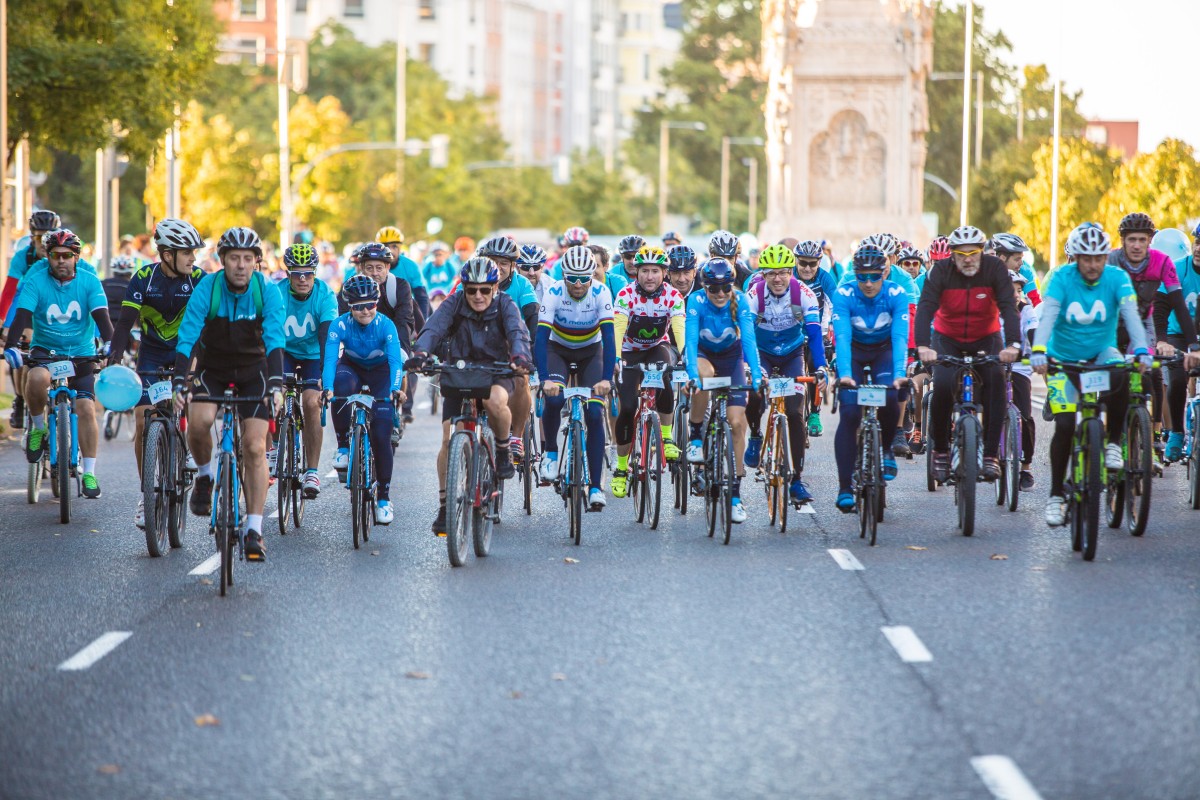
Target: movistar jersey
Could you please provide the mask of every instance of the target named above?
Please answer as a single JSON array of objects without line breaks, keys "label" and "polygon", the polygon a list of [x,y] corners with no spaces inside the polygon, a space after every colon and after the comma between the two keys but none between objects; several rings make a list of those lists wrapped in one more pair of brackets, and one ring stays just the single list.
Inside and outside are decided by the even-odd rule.
[{"label": "movistar jersey", "polygon": [[[701,349],[714,355],[723,353],[740,344],[745,362],[750,366],[752,378],[756,381],[761,373],[755,331],[756,314],[750,300],[743,292],[735,291],[731,300],[722,307],[716,306],[708,297],[707,292],[694,292],[688,296],[686,307],[685,351],[687,372],[694,381],[700,379],[697,362]],[[736,320],[733,314],[736,305]]]},{"label": "movistar jersey", "polygon": [[284,304],[284,317],[283,330],[285,342],[285,352],[297,360],[310,360],[320,358],[320,345],[317,334],[321,324],[337,318],[337,298],[323,281],[314,280],[312,290],[306,298],[300,299],[292,295],[289,279],[274,284]]},{"label": "movistar jersey", "polygon": [[[1196,264],[1194,257],[1190,255],[1175,262],[1177,274],[1181,284],[1181,288],[1189,315],[1195,318],[1197,307],[1197,300],[1200,293],[1200,264]],[[1176,313],[1172,311],[1169,318],[1167,331],[1168,335],[1182,335],[1181,327]],[[1158,294],[1162,296],[1165,303],[1166,294],[1161,285]]]},{"label": "movistar jersey", "polygon": [[398,334],[394,322],[378,312],[369,324],[362,325],[355,321],[351,313],[345,313],[331,323],[326,344],[322,374],[323,386],[333,387],[339,359],[364,367],[374,367],[387,363],[391,378],[390,391],[401,390],[404,373]]},{"label": "movistar jersey", "polygon": [[58,355],[71,357],[95,355],[93,311],[102,308],[107,309],[107,301],[101,282],[94,273],[78,270],[74,279],[65,283],[58,282],[47,270],[27,273],[21,284],[21,290],[16,307],[32,312],[32,346],[49,350]]},{"label": "movistar jersey", "polygon": [[1117,347],[1117,329],[1122,303],[1132,303],[1136,308],[1137,298],[1128,274],[1118,266],[1107,266],[1096,283],[1091,285],[1084,281],[1076,265],[1068,264],[1056,270],[1045,287],[1044,301],[1056,301],[1059,315],[1053,320],[1043,317],[1038,330],[1051,329],[1047,345],[1047,354],[1060,361],[1085,361],[1093,359],[1104,350]]},{"label": "movistar jersey", "polygon": [[[893,376],[904,376],[906,367],[909,317],[909,305],[907,293],[901,286],[890,280],[882,281],[881,291],[873,298],[868,298],[856,284],[839,286],[833,297],[832,325],[835,337],[837,370],[840,375],[852,375],[852,346],[856,342],[868,345],[879,345],[891,341],[893,360]],[[892,270],[893,275],[903,270]]]},{"label": "movistar jersey", "polygon": [[[890,269],[886,280],[898,285],[903,289],[908,298],[908,302],[914,305],[919,303],[921,293],[912,277],[900,267],[895,266]],[[850,268],[840,279],[839,286],[852,285],[857,282],[854,270]]]},{"label": "movistar jersey", "polygon": [[426,287],[422,272],[418,264],[406,255],[402,253],[398,257],[396,264],[390,270],[392,274],[407,281],[413,289]]},{"label": "movistar jersey", "polygon": [[757,345],[761,350],[776,356],[793,353],[806,342],[806,325],[816,326],[809,330],[820,334],[821,312],[816,295],[803,281],[793,278],[784,293],[778,296],[772,293],[764,280],[755,281],[747,296],[757,318],[756,335]]},{"label": "movistar jersey", "polygon": [[151,351],[165,355],[175,350],[176,340],[186,307],[192,296],[194,288],[204,276],[204,271],[197,267],[193,268],[190,273],[174,278],[168,277],[157,263],[141,267],[130,280],[122,306],[138,310],[141,330],[141,352]]},{"label": "movistar jersey", "polygon": [[584,297],[577,300],[569,296],[567,288],[563,281],[555,281],[548,286],[543,295],[539,313],[539,328],[549,328],[550,340],[570,348],[584,347],[600,341],[602,324],[612,324],[614,317],[612,296],[604,284],[593,281]]},{"label": "movistar jersey", "polygon": [[[45,257],[36,261],[25,270],[17,289],[17,293],[4,321],[4,328],[11,327],[18,305],[24,281],[35,274],[49,272],[49,261]],[[76,263],[77,272],[86,272],[96,275],[96,269],[91,263],[79,257]]]}]

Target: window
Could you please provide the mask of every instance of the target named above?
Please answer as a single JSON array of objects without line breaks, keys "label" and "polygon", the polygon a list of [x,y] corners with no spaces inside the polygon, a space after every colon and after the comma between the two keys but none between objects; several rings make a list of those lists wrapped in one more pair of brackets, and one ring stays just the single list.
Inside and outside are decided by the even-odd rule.
[{"label": "window", "polygon": [[224,37],[221,41],[218,49],[221,54],[218,59],[221,63],[230,64],[248,64],[261,66],[266,63],[265,39],[261,37]]},{"label": "window", "polygon": [[296,0],[295,7],[295,13],[306,13],[308,6],[308,0]]},{"label": "window", "polygon": [[[435,4],[434,0],[419,0],[418,6],[419,18],[425,20],[430,20],[434,19],[436,15],[435,10]],[[473,3],[472,5],[472,13],[473,11]]]},{"label": "window", "polygon": [[364,16],[364,0],[345,0],[344,11],[344,16],[360,18]]},{"label": "window", "polygon": [[468,48],[468,74],[470,77],[474,77],[476,73],[476,49],[475,45],[470,45]]},{"label": "window", "polygon": [[422,43],[418,45],[419,56],[420,60],[432,67],[434,62],[435,47],[434,43]]},{"label": "window", "polygon": [[647,53],[643,55],[643,81],[650,81],[650,55]]},{"label": "window", "polygon": [[265,19],[265,13],[264,0],[237,0],[234,7],[236,19]]}]

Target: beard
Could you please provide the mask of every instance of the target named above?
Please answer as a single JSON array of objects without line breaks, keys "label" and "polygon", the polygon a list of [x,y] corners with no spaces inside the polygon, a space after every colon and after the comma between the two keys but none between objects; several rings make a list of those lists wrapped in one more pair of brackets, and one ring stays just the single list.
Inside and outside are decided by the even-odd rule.
[{"label": "beard", "polygon": [[966,277],[973,277],[980,271],[981,265],[977,265],[972,267],[958,267],[959,272]]}]

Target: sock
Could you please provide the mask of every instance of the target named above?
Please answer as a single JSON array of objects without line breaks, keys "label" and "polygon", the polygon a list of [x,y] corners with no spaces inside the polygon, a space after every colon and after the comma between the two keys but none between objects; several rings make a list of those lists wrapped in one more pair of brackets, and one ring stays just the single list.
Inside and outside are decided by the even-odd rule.
[{"label": "sock", "polygon": [[673,441],[673,434],[672,425],[661,425],[661,430],[662,438],[664,442],[669,441]]},{"label": "sock", "polygon": [[215,476],[215,470],[214,463],[211,461],[203,465],[198,465],[197,472],[197,477],[207,477],[212,480]]},{"label": "sock", "polygon": [[317,474],[319,470],[315,469],[308,469],[307,471],[306,469],[306,474]]},{"label": "sock", "polygon": [[628,465],[628,455],[618,455],[617,462],[617,470],[627,471]]},{"label": "sock", "polygon": [[247,531],[252,530],[261,532],[262,526],[263,515],[259,514],[247,514]]},{"label": "sock", "polygon": [[690,438],[693,440],[703,440],[703,422],[700,423],[689,423]]},{"label": "sock", "polygon": [[733,484],[731,490],[731,497],[733,498],[740,499],[740,494],[741,478],[739,477],[734,479]]},{"label": "sock", "polygon": [[95,469],[96,459],[95,457],[90,458],[86,457],[82,457],[82,469],[83,473],[94,473]]},{"label": "sock", "polygon": [[45,413],[38,415],[31,415],[32,424],[34,429],[44,429],[46,426]]}]

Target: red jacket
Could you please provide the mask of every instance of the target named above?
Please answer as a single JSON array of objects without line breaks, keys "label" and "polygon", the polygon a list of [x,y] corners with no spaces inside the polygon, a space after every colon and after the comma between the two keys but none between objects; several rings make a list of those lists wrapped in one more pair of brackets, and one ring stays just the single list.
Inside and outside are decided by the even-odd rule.
[{"label": "red jacket", "polygon": [[995,256],[983,255],[979,272],[971,277],[964,276],[955,266],[951,258],[935,262],[928,272],[918,306],[915,325],[915,339],[917,346],[930,346],[931,328],[946,337],[959,342],[974,342],[998,333],[1003,319],[1005,345],[1021,341],[1019,315],[1015,301],[1014,291],[1007,267]]}]

